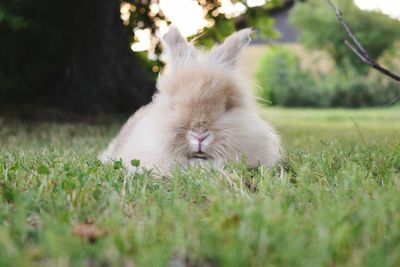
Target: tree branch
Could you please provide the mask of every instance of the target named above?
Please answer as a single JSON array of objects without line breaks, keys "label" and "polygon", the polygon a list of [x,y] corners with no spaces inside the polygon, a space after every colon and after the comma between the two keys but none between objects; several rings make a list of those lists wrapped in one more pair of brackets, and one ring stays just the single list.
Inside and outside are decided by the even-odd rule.
[{"label": "tree branch", "polygon": [[345,43],[352,51],[355,54],[366,64],[377,70],[387,76],[395,80],[400,82],[400,76],[390,71],[383,67],[369,56],[368,52],[366,50],[361,44],[356,37],[345,20],[341,12],[338,7],[333,4],[331,0],[327,0],[328,4],[332,7],[338,19],[342,26],[345,30],[350,38],[352,42],[345,40]]}]

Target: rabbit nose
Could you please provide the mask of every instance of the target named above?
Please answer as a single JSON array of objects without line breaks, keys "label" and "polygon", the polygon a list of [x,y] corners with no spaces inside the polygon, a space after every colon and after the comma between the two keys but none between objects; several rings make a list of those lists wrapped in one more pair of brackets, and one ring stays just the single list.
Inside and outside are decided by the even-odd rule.
[{"label": "rabbit nose", "polygon": [[191,152],[194,153],[206,153],[208,150],[211,143],[213,139],[213,137],[212,133],[207,131],[203,132],[195,131],[189,131],[188,134],[189,147]]},{"label": "rabbit nose", "polygon": [[202,133],[190,132],[190,134],[191,138],[195,139],[197,142],[201,143],[205,140],[207,139],[207,138],[210,134],[208,132]]},{"label": "rabbit nose", "polygon": [[209,135],[209,133],[205,133],[201,134],[194,133],[193,136],[196,140],[198,140],[199,143],[203,142]]}]

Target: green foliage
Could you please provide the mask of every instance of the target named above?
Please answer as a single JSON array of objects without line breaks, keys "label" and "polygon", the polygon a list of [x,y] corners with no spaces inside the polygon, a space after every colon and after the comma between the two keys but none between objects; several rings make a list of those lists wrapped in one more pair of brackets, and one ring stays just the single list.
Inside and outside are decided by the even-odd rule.
[{"label": "green foliage", "polygon": [[283,4],[283,2],[271,1],[267,1],[266,7],[262,8],[249,8],[246,13],[246,21],[249,27],[251,27],[259,31],[260,37],[265,38],[279,38],[280,33],[274,30],[274,20],[267,16],[265,10],[272,9],[278,7]]},{"label": "green foliage", "polygon": [[388,105],[398,97],[400,93],[400,87],[398,83],[381,79],[375,79],[371,77],[361,75],[354,72],[343,74],[337,79],[333,81],[335,89],[331,97],[331,106],[336,107],[354,107],[383,106]]},{"label": "green foliage", "polygon": [[1,6],[0,4],[0,26],[1,24],[6,25],[13,30],[17,31],[26,27],[28,25],[27,24],[23,17],[18,15],[15,15],[11,12],[4,6]]},{"label": "green foliage", "polygon": [[308,107],[346,107],[355,108],[373,106],[383,106],[391,103],[400,95],[400,86],[395,81],[388,81],[388,78],[371,74],[367,75],[361,74],[348,64],[346,68],[336,68],[334,71],[327,74],[318,72],[313,74],[309,69],[303,70],[300,65],[300,59],[292,52],[287,48],[275,48],[268,51],[261,61],[256,77],[259,86],[257,93],[263,103],[270,103],[274,105],[293,107],[299,106]]},{"label": "green foliage", "polygon": [[277,47],[267,52],[267,53],[262,59],[256,76],[259,87],[257,93],[264,103],[272,102],[272,104],[283,106],[300,106],[323,107],[329,105],[329,93],[317,86],[317,82],[313,78],[311,74],[302,70],[300,64],[298,57],[287,48],[281,48]]},{"label": "green foliage", "polygon": [[140,165],[140,160],[136,159],[132,159],[134,160],[130,160],[132,161],[130,162],[132,166],[137,167],[141,166]]},{"label": "green foliage", "polygon": [[[368,67],[344,45],[343,41],[349,38],[336,17],[330,6],[325,1],[315,0],[309,0],[304,3],[300,3],[296,5],[291,14],[291,21],[294,27],[298,28],[301,42],[308,47],[316,49],[324,49],[330,53],[338,65],[342,67],[349,64],[359,72],[366,74],[368,71]],[[357,37],[367,50],[373,59],[377,59],[400,38],[400,21],[391,18],[381,13],[373,11],[362,11],[356,7],[353,1],[343,0],[338,0],[338,5],[346,20]]]},{"label": "green foliage", "polygon": [[236,28],[233,20],[228,20],[222,16],[218,16],[220,17],[215,18],[215,23],[214,27],[210,28],[204,28],[200,38],[196,39],[196,44],[200,46],[204,46],[205,47],[210,48],[217,43],[222,43],[225,38],[235,31]]},{"label": "green foliage", "polygon": [[[148,173],[127,175],[123,168],[115,169],[113,164],[103,165],[96,160],[96,155],[107,143],[120,125],[111,127],[79,124],[38,124],[34,126],[7,121],[0,131],[0,266],[7,266],[182,266],[400,266],[399,226],[400,220],[400,118],[398,109],[374,110],[301,110],[269,109],[264,112],[282,134],[287,156],[280,169],[249,171],[239,165],[229,168],[226,173],[193,169],[187,172],[176,170],[171,177],[157,178]],[[90,241],[74,233],[73,229],[81,222],[90,222],[98,228],[107,231],[104,235]],[[47,174],[39,174],[36,169],[43,164]],[[357,123],[359,131],[350,118]]]}]

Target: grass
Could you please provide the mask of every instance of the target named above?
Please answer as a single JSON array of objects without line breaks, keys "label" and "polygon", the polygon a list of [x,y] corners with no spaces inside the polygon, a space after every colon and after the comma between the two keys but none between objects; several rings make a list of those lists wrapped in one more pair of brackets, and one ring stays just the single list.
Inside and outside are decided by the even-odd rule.
[{"label": "grass", "polygon": [[186,173],[177,170],[172,177],[156,178],[147,173],[128,176],[119,164],[102,166],[95,157],[118,129],[119,125],[57,124],[53,123],[25,124],[5,120],[0,129],[0,266],[308,266],[400,266],[400,109],[344,110],[268,109],[263,114],[276,125],[284,140],[288,158],[273,170],[249,171],[239,165],[230,167],[225,176],[214,171],[192,170]]}]

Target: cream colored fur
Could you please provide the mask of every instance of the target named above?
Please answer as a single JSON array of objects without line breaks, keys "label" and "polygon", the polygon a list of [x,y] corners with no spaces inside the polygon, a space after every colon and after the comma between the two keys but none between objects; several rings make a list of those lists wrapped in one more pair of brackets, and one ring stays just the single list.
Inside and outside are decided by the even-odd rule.
[{"label": "cream colored fur", "polygon": [[[130,164],[132,159],[140,159],[142,167],[153,168],[164,174],[168,173],[171,167],[176,164],[185,166],[198,161],[211,163],[217,167],[222,167],[229,161],[246,159],[248,167],[253,168],[262,165],[271,167],[281,158],[281,145],[279,137],[271,126],[259,117],[256,111],[256,104],[251,94],[250,84],[236,71],[236,61],[241,50],[250,42],[251,29],[245,29],[235,33],[226,39],[224,43],[214,48],[208,53],[198,50],[184,39],[174,27],[168,32],[163,39],[164,47],[168,58],[166,68],[159,78],[157,84],[158,91],[155,95],[152,102],[139,110],[131,117],[100,157],[103,162],[121,159],[130,171],[135,171]],[[204,141],[198,141],[198,136],[206,137]]]}]

